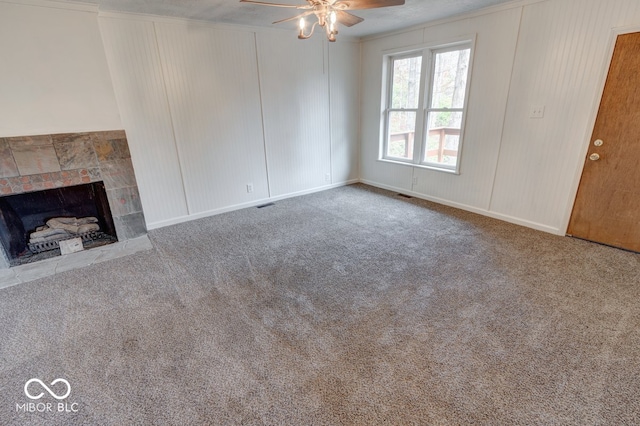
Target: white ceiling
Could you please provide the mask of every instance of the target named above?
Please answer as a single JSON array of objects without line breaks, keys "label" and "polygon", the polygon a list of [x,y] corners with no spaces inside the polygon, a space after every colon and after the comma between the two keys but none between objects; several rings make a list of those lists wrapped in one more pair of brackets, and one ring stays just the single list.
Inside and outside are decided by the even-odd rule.
[{"label": "white ceiling", "polygon": [[[204,20],[213,22],[254,26],[272,26],[272,22],[296,15],[297,11],[293,9],[280,8],[241,3],[237,0],[83,0],[84,3],[98,4],[101,11],[119,11]],[[399,29],[484,8],[513,0],[406,0],[405,5],[374,9],[354,11],[355,14],[365,19],[365,21],[351,28],[342,28],[341,33],[349,36],[360,37]],[[305,0],[266,0],[269,1],[290,4],[306,4]],[[279,24],[284,27],[296,28],[296,21]]]}]

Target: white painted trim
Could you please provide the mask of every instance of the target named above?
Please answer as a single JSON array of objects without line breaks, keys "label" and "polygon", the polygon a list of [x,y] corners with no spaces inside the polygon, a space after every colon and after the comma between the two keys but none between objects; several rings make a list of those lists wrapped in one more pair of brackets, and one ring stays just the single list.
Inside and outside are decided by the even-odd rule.
[{"label": "white painted trim", "polygon": [[454,169],[450,169],[432,166],[424,164],[419,164],[410,162],[406,162],[399,160],[395,160],[387,158],[380,158],[375,161],[386,163],[404,166],[408,166],[417,169],[423,169],[446,173],[454,175],[459,175],[462,174]]},{"label": "white painted trim", "polygon": [[271,185],[270,171],[268,151],[269,147],[267,141],[266,133],[264,100],[263,91],[264,84],[263,83],[263,76],[260,67],[259,46],[257,34],[255,32],[253,35],[255,54],[255,59],[258,87],[258,91],[260,106],[261,129],[262,135],[262,141],[264,156],[264,168],[266,179],[268,197],[271,197],[272,190]]},{"label": "white painted trim", "polygon": [[[464,34],[436,41],[426,42],[420,43],[409,49],[405,47],[388,49],[381,51],[381,61],[383,65],[382,106],[379,142],[379,152],[378,161],[387,162],[459,175],[464,143],[466,122],[470,93],[472,84],[473,68],[476,47],[477,33]],[[463,48],[467,46],[470,50],[470,54],[464,103],[462,110],[462,118],[459,138],[458,155],[455,167],[452,168],[424,161],[427,135],[425,133],[429,112],[433,109],[429,107],[433,95],[432,90],[434,75],[435,57],[440,51],[454,50],[458,47]],[[414,148],[411,159],[404,160],[387,156],[389,133],[389,113],[397,111],[411,111],[413,108],[405,109],[391,108],[389,101],[393,87],[393,60],[414,56],[418,53],[422,54],[422,65],[419,89],[420,93],[416,114],[416,121],[414,135]]]},{"label": "white painted trim", "polygon": [[515,8],[527,6],[533,4],[550,0],[513,0],[515,1],[500,4],[473,11],[455,15],[453,16],[426,22],[397,30],[362,37],[360,40],[364,42],[406,33],[435,26],[452,23],[457,21],[469,19]]},{"label": "white painted trim", "polygon": [[[470,103],[470,98],[471,88],[473,84],[473,71],[475,59],[475,55],[477,40],[477,33],[474,33],[468,42],[462,42],[458,45],[462,47],[468,45],[470,49],[470,55],[467,73],[467,77],[464,102],[462,112],[462,117],[458,139],[458,153],[456,161],[455,169],[449,169],[443,166],[439,166],[432,163],[427,163],[424,159],[426,152],[420,152],[420,164],[434,170],[452,170],[454,174],[459,175],[464,151],[464,142],[466,134],[466,126],[468,111],[468,107]],[[432,101],[433,93],[433,86],[435,79],[435,57],[438,49],[432,52],[431,71],[429,77],[429,99],[425,104],[423,128],[427,128],[429,112]],[[427,143],[425,142],[421,147],[426,150]],[[453,48],[459,44],[455,43],[449,44]],[[428,135],[422,135],[425,140]]]},{"label": "white painted trim", "polygon": [[165,57],[163,56],[158,35],[157,23],[153,21],[153,42],[160,66],[159,67],[159,71],[161,75],[165,101],[170,120],[171,134],[175,150],[182,189],[182,191],[187,212],[189,214],[192,208],[184,177],[185,175],[184,170],[186,169],[183,161],[184,155],[181,149],[181,144],[179,144],[176,135],[175,111],[172,110],[169,93],[168,80],[165,74],[165,69],[168,65]]},{"label": "white painted trim", "polygon": [[98,13],[98,5],[81,2],[67,1],[69,2],[59,2],[51,0],[0,0],[0,3],[4,3],[15,4],[23,6],[32,6],[50,8],[85,12]]},{"label": "white painted trim", "polygon": [[335,184],[327,185],[311,189],[269,198],[265,198],[245,203],[233,205],[217,209],[207,211],[191,215],[174,218],[169,220],[150,223],[147,224],[147,229],[151,230],[212,216],[243,209],[257,206],[268,203],[310,194],[353,184],[360,182],[358,179],[351,180]]},{"label": "white painted trim", "polygon": [[[612,28],[612,37],[613,43],[612,50],[615,46],[615,42],[617,41],[617,36],[636,32],[640,32],[640,24],[635,24],[633,25],[626,26],[620,27],[616,27]],[[611,52],[612,56],[613,54],[613,49]]]},{"label": "white painted trim", "polygon": [[475,47],[477,36],[477,32],[472,32],[466,34],[458,35],[427,42],[416,43],[408,46],[395,47],[386,49],[380,51],[384,57],[395,56],[400,56],[404,54],[410,54],[416,51],[429,49],[430,50],[437,50],[471,43],[473,47]]},{"label": "white painted trim", "polygon": [[403,194],[444,205],[456,208],[496,219],[522,226],[557,235],[565,236],[559,229],[535,222],[525,220],[511,216],[505,215],[479,208],[442,199],[437,197],[433,197],[409,190],[378,183],[370,180],[361,179],[360,182],[372,186]]},{"label": "white painted trim", "polygon": [[562,223],[563,234],[566,234],[568,228],[584,168],[586,161],[586,156],[588,152],[600,105],[604,91],[618,36],[624,34],[640,32],[640,25],[630,25],[632,26],[615,27],[611,29],[609,37],[609,48],[606,58],[601,68],[598,86],[598,90],[592,105],[589,121],[583,139],[585,142],[581,151],[581,157],[583,161],[575,171],[571,187],[570,195],[566,205]]},{"label": "white painted trim", "polygon": [[520,47],[522,31],[522,26],[524,15],[524,7],[521,7],[518,22],[518,29],[513,54],[513,58],[511,64],[511,72],[510,72],[506,99],[505,100],[504,109],[501,114],[502,119],[502,123],[495,164],[495,166],[492,171],[493,176],[492,177],[488,205],[488,209],[491,210],[494,198],[499,162],[502,155],[505,132],[507,119],[506,119],[509,109],[510,94],[512,89],[516,66],[517,54]]}]

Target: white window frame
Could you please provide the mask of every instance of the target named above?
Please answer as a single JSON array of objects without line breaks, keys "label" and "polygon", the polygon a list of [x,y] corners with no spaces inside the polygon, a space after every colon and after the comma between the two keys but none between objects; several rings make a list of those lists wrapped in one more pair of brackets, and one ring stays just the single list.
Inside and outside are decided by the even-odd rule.
[{"label": "white window frame", "polygon": [[[388,162],[456,174],[460,174],[460,170],[463,145],[473,68],[475,44],[475,34],[442,43],[417,46],[410,48],[383,52],[383,80],[380,148],[379,155],[379,161]],[[470,48],[469,66],[467,74],[464,103],[462,108],[431,108],[432,91],[435,68],[435,54]],[[457,159],[455,166],[433,163],[424,161],[427,139],[427,119],[429,112],[439,112],[442,111],[461,112],[462,116]],[[418,56],[422,55],[422,66],[420,84],[419,104],[417,109],[391,108],[393,77],[393,60]],[[387,145],[389,137],[389,124],[390,112],[399,111],[405,111],[410,112],[416,110],[416,124],[412,159],[404,159],[400,157],[387,156]]]}]

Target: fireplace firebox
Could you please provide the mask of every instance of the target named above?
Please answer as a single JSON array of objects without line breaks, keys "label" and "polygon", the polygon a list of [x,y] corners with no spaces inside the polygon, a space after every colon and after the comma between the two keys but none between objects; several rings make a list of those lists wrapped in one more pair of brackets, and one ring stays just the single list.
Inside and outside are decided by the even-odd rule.
[{"label": "fireplace firebox", "polygon": [[118,241],[113,219],[109,205],[104,183],[100,181],[79,185],[63,187],[0,197],[0,241],[9,259],[9,265],[15,266],[59,255],[58,242],[66,239],[81,238],[85,249]]},{"label": "fireplace firebox", "polygon": [[[15,268],[10,273],[6,269],[54,256],[62,252],[69,253],[114,241],[123,242],[146,235],[146,223],[127,139],[124,130],[0,137],[0,287],[3,276],[12,276],[19,280],[18,275],[28,270],[38,270],[39,266]],[[58,263],[53,261],[42,264],[41,268]],[[79,258],[94,256],[90,253],[85,256],[73,256]]]}]

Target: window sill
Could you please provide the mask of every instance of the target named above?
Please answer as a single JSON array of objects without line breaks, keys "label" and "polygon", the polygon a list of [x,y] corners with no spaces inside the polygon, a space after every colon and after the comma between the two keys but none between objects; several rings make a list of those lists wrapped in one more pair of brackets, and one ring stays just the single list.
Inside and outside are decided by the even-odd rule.
[{"label": "window sill", "polygon": [[454,169],[443,168],[424,164],[418,164],[395,160],[384,158],[380,158],[376,161],[387,163],[405,166],[416,168],[423,169],[431,170],[456,175],[460,175],[460,172]]}]

